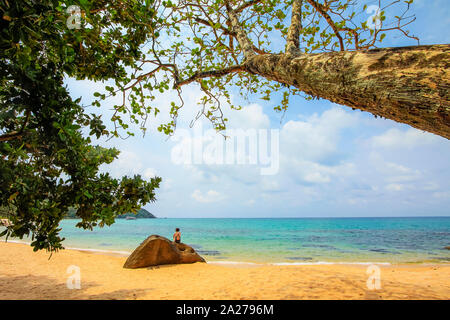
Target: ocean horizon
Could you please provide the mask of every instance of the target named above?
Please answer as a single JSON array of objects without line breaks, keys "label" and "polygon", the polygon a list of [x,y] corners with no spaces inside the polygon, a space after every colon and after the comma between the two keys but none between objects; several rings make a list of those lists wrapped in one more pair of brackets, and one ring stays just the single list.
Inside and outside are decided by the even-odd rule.
[{"label": "ocean horizon", "polygon": [[[92,231],[80,229],[75,226],[79,219],[66,219],[60,222],[61,236],[65,238],[63,244],[65,248],[128,255],[145,239],[152,234],[157,234],[171,239],[175,228],[181,228],[182,242],[191,246],[210,263],[263,263],[285,265],[343,263],[360,263],[364,264],[377,263],[391,264],[410,263],[443,263],[450,262],[450,251],[444,248],[450,245],[450,217],[335,217],[331,218],[321,217],[307,217],[283,218],[166,218],[129,220],[119,219],[110,227],[97,227]],[[17,242],[27,242],[26,238]],[[7,241],[18,241],[11,238]]]}]

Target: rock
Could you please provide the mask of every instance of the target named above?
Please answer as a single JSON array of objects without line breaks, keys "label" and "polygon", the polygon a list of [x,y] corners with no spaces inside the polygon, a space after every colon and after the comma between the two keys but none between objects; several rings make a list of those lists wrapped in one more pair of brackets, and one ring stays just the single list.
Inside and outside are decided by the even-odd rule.
[{"label": "rock", "polygon": [[443,248],[449,250],[450,250],[450,246],[446,246],[446,247]]},{"label": "rock", "polygon": [[128,258],[123,267],[132,269],[168,264],[182,264],[200,262],[206,262],[201,256],[197,254],[193,248],[183,243],[175,243],[164,237],[157,235],[151,235],[138,246]]}]

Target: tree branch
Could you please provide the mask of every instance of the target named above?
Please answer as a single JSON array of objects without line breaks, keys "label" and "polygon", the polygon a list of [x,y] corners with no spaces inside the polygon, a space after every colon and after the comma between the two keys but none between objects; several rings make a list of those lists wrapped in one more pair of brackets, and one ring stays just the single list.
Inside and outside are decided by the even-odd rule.
[{"label": "tree branch", "polygon": [[[213,25],[214,23],[198,17],[193,17],[194,21],[195,21],[202,24],[210,27],[213,28]],[[236,36],[236,33],[233,32],[227,28],[222,25],[221,24],[219,28],[225,35],[229,35]]]},{"label": "tree branch", "polygon": [[22,136],[22,133],[17,131],[13,131],[13,132],[5,134],[0,136],[0,142],[9,141],[18,138]]},{"label": "tree branch", "polygon": [[22,137],[23,135],[24,130],[29,120],[30,115],[31,111],[28,109],[26,113],[26,117],[24,123],[23,123],[21,128],[19,131],[15,131],[1,135],[0,138],[0,142],[8,141],[13,140],[17,138]]},{"label": "tree branch", "polygon": [[[236,32],[234,32],[222,25],[220,25],[219,30],[221,30],[225,36],[226,35],[233,37],[237,39],[237,35]],[[192,18],[197,22],[210,27],[213,28],[213,27],[210,22],[204,19],[196,17]],[[253,51],[254,51],[259,54],[267,54],[269,53],[257,47],[253,44],[251,44]]]},{"label": "tree branch", "polygon": [[260,0],[251,0],[247,2],[246,2],[236,9],[235,10],[234,9],[235,13],[239,13],[246,9],[247,8],[251,6],[260,2],[262,1]]},{"label": "tree branch", "polygon": [[184,85],[186,85],[198,80],[205,78],[214,77],[221,77],[234,72],[239,72],[246,71],[246,70],[245,66],[241,65],[237,65],[226,68],[217,70],[213,70],[201,72],[198,72],[193,75],[187,79],[183,80],[176,80],[174,85],[174,89],[177,89]]},{"label": "tree branch", "polygon": [[238,15],[232,8],[229,0],[225,1],[226,8],[230,21],[232,27],[232,31],[236,34],[236,38],[243,51],[245,59],[247,60],[256,55],[253,49],[253,45],[242,28],[239,22]]},{"label": "tree branch", "polygon": [[342,36],[340,34],[334,22],[331,18],[327,12],[326,8],[321,4],[313,0],[307,0],[311,5],[312,6],[323,16],[329,25],[333,30],[335,34],[339,41],[341,51],[344,51],[345,49]]},{"label": "tree branch", "polygon": [[302,27],[302,16],[301,18],[302,13],[301,8],[302,10],[302,0],[294,0],[292,7],[292,11],[291,24],[289,27],[287,36],[286,53],[289,54],[296,54],[299,50],[300,42],[299,38]]},{"label": "tree branch", "polygon": [[353,108],[370,112],[375,115],[406,124],[419,129],[434,133],[450,140],[450,78],[448,68],[450,61],[450,44],[437,45],[385,48],[380,49],[307,54],[289,55],[285,54],[257,55],[245,63],[247,72],[293,87],[309,95]]}]

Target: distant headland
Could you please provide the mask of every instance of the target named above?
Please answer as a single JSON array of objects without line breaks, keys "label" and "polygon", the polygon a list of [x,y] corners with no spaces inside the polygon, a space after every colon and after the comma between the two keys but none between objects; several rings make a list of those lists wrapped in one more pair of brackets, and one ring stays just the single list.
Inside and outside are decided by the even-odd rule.
[{"label": "distant headland", "polygon": [[[120,219],[124,219],[128,217],[138,218],[157,218],[157,217],[148,211],[146,209],[142,208],[136,214],[132,213],[128,213],[117,216],[116,218]],[[75,209],[70,208],[68,213],[65,217],[65,219],[76,219],[80,217],[76,216],[76,212]]]}]

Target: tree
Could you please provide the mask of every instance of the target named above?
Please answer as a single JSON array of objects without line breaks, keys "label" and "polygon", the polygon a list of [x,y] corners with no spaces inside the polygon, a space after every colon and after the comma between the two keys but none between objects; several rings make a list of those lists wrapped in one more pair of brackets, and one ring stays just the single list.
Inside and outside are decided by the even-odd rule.
[{"label": "tree", "polygon": [[[379,3],[374,15],[367,17],[365,3],[351,0],[180,0],[65,1],[1,0],[0,70],[1,80],[0,143],[2,184],[0,190],[0,206],[16,208],[12,228],[7,230],[8,235],[20,237],[31,232],[36,239],[32,246],[53,250],[61,247],[57,224],[70,207],[75,207],[82,220],[78,226],[87,228],[112,223],[117,214],[135,211],[142,205],[154,199],[154,190],[159,184],[159,177],[147,182],[138,177],[114,180],[107,174],[98,174],[101,163],[111,163],[119,151],[91,145],[91,136],[122,136],[122,129],[129,135],[129,123],[138,124],[144,132],[148,116],[157,116],[161,111],[152,104],[158,93],[175,90],[180,98],[170,103],[172,120],[157,129],[172,135],[183,101],[183,88],[190,84],[197,84],[204,93],[198,116],[206,116],[217,130],[225,129],[227,120],[222,113],[223,101],[238,109],[231,101],[230,88],[237,87],[244,98],[254,93],[268,100],[275,91],[284,96],[275,110],[282,112],[287,109],[291,94],[306,94],[308,99],[322,98],[391,119],[450,138],[449,103],[449,45],[418,46],[377,49],[387,34],[397,33],[417,41],[405,28],[416,19],[407,13],[413,0]],[[115,126],[109,133],[99,116],[86,113],[79,99],[73,101],[63,84],[64,77],[113,82],[104,93],[96,92],[95,106],[112,96],[121,95],[122,103],[114,106],[115,112],[111,119]]]},{"label": "tree", "polygon": [[[72,207],[81,220],[76,226],[91,229],[95,226],[111,225],[117,215],[139,210],[141,206],[155,200],[155,191],[161,180],[158,176],[146,182],[139,176],[114,179],[107,173],[99,173],[99,165],[111,163],[118,155],[120,151],[91,145],[91,137],[99,138],[109,134],[99,116],[87,114],[79,99],[73,100],[63,84],[64,76],[69,76],[99,80],[113,78],[124,72],[125,67],[140,54],[132,47],[145,41],[145,36],[133,34],[142,28],[133,26],[133,32],[128,38],[119,34],[109,33],[101,38],[102,28],[108,28],[112,19],[126,27],[131,22],[121,15],[110,18],[99,18],[94,31],[80,34],[66,27],[64,10],[59,1],[1,1],[0,72],[1,79],[0,92],[0,152],[1,156],[0,167],[1,180],[0,191],[0,207],[8,209],[8,217],[13,224],[2,232],[1,236],[22,238],[31,234],[34,250],[45,249],[53,251],[63,248],[58,226],[60,221]],[[89,48],[82,48],[82,43],[93,43]]]},{"label": "tree", "polygon": [[[119,93],[123,95],[123,104],[115,106],[118,113],[160,112],[157,108],[150,108],[145,101],[155,99],[154,91],[178,90],[180,100],[172,102],[171,115],[174,120],[158,128],[170,135],[176,126],[176,119],[183,105],[182,88],[195,82],[205,93],[199,115],[209,118],[217,130],[225,129],[227,119],[223,117],[221,104],[224,100],[232,105],[229,91],[233,86],[239,88],[243,96],[258,93],[266,100],[275,92],[282,92],[283,98],[276,110],[283,111],[288,107],[290,95],[304,93],[309,98],[321,98],[410,125],[450,139],[449,44],[376,49],[387,35],[397,33],[416,42],[417,38],[404,29],[416,18],[407,14],[413,1],[379,1],[374,14],[369,16],[363,1],[343,0],[169,0],[159,1],[155,0],[152,4],[157,16],[165,19],[155,23],[150,30],[152,34],[145,56],[137,60],[136,67],[129,76],[118,80],[116,88],[108,87],[108,93],[103,98]],[[113,119],[120,128],[119,118],[116,114]]]}]

